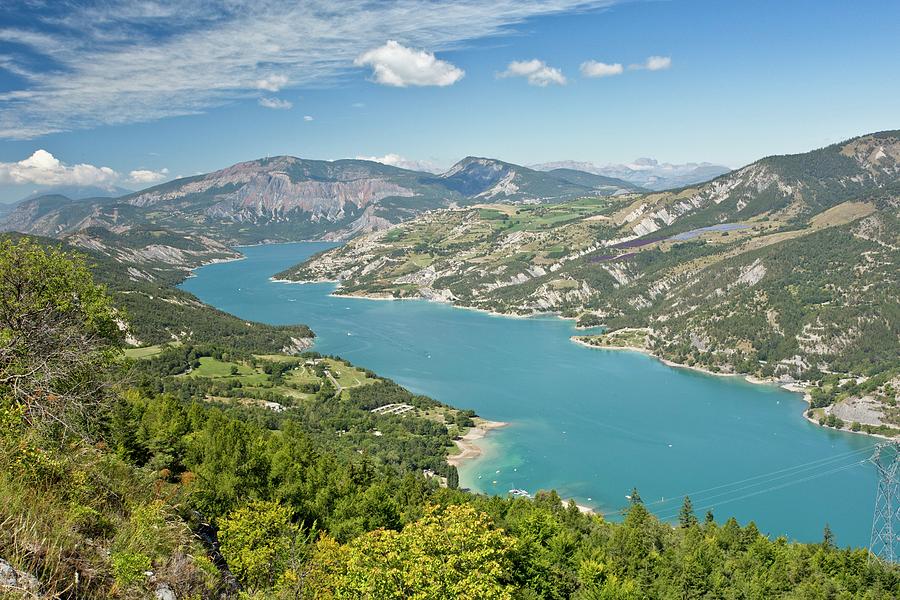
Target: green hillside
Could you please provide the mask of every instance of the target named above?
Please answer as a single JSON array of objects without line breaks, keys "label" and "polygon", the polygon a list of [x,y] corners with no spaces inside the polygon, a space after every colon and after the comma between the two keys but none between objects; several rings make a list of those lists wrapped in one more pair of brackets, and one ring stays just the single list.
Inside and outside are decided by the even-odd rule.
[{"label": "green hillside", "polygon": [[[568,598],[843,598],[888,599],[900,594],[900,570],[870,559],[866,550],[839,549],[826,525],[821,543],[803,544],[764,537],[753,524],[717,523],[712,514],[696,517],[686,497],[677,526],[660,523],[644,507],[636,490],[621,524],[588,514],[544,491],[533,500],[481,497],[456,489],[455,469],[443,462],[453,431],[471,426],[471,414],[446,407],[334,357],[260,355],[223,345],[183,345],[141,352],[141,359],[122,356],[118,310],[83,265],[66,254],[20,239],[0,243],[0,448],[0,546],[6,597],[115,598]],[[413,413],[381,416],[370,409],[390,403],[408,403]]]},{"label": "green hillside", "polygon": [[117,310],[123,334],[131,345],[146,346],[175,342],[184,343],[223,343],[242,351],[261,352],[299,351],[307,347],[314,334],[304,325],[277,326],[246,321],[202,303],[195,296],[174,287],[187,276],[189,269],[211,260],[235,258],[239,255],[221,245],[175,235],[163,230],[135,230],[118,235],[100,229],[83,231],[65,242],[14,234],[0,234],[0,242],[25,238],[32,239],[45,247],[57,247],[83,255],[97,281],[105,285]]}]

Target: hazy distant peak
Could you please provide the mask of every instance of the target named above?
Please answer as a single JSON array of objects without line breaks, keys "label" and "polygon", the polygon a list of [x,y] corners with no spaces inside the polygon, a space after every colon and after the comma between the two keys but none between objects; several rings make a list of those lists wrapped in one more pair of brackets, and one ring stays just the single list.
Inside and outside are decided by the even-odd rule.
[{"label": "hazy distant peak", "polygon": [[559,169],[574,169],[604,176],[617,178],[639,186],[653,190],[660,190],[680,187],[705,182],[730,171],[728,167],[707,162],[692,162],[679,164],[669,163],[661,163],[656,159],[648,157],[640,157],[629,163],[601,165],[585,161],[558,161],[532,165],[534,169],[544,171]]},{"label": "hazy distant peak", "polygon": [[93,186],[76,186],[72,185],[62,186],[41,186],[21,200],[25,201],[44,196],[51,196],[53,195],[64,196],[74,200],[105,197],[112,198],[131,193],[129,189],[109,184],[111,185]]}]

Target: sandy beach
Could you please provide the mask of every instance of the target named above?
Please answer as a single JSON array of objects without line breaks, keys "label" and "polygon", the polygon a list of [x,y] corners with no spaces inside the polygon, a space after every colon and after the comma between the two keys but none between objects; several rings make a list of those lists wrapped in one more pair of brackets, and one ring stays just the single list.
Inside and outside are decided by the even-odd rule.
[{"label": "sandy beach", "polygon": [[507,426],[509,424],[505,422],[482,420],[478,420],[475,427],[472,427],[464,436],[454,441],[460,452],[447,458],[447,463],[458,468],[464,461],[474,459],[482,454],[482,449],[477,442],[482,439],[492,430]]}]

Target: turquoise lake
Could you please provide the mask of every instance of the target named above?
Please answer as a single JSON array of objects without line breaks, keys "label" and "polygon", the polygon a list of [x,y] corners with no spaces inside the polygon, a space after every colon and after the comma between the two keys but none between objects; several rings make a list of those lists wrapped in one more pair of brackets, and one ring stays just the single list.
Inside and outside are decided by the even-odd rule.
[{"label": "turquoise lake", "polygon": [[668,366],[640,353],[589,349],[570,342],[574,323],[553,317],[521,319],[500,317],[425,301],[381,301],[330,296],[334,284],[289,284],[272,282],[270,276],[334,244],[298,243],[241,248],[247,259],[203,267],[181,286],[216,307],[244,318],[276,324],[306,323],[317,333],[315,351],[339,355],[394,380],[412,390],[511,425],[487,436],[484,455],[460,468],[461,486],[504,496],[510,488],[556,489],[561,495],[613,515],[628,504],[626,496],[635,485],[650,510],[670,520],[676,516],[684,494],[690,494],[700,519],[709,507],[720,522],[733,515],[743,524],[753,519],[764,533],[806,541],[820,541],[824,524],[829,523],[840,545],[868,545],[876,481],[875,468],[865,462],[876,441],[864,436],[831,431],[809,423],[801,415],[806,405],[799,396],[774,386],[751,384],[737,378],[716,377]]}]

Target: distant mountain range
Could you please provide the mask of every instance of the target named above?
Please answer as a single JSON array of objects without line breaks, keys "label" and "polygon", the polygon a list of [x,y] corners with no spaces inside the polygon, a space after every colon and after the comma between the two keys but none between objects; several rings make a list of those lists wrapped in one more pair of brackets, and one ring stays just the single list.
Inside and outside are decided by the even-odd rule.
[{"label": "distant mountain range", "polygon": [[562,169],[574,170],[619,179],[647,189],[657,191],[682,187],[705,182],[731,171],[728,167],[711,163],[687,163],[681,164],[661,163],[651,158],[638,158],[633,163],[625,164],[599,165],[589,162],[567,161],[550,162],[531,166],[536,170],[553,172]]},{"label": "distant mountain range", "polygon": [[366,160],[321,161],[282,156],[240,163],[216,172],[176,180],[115,198],[99,197],[76,199],[64,194],[52,194],[24,200],[0,216],[0,229],[61,238],[93,226],[121,232],[135,227],[158,227],[194,235],[208,235],[223,241],[249,243],[319,238],[344,239],[361,232],[378,230],[436,208],[468,205],[483,202],[558,202],[585,196],[612,195],[645,191],[637,185],[623,180],[570,169],[543,172],[489,158],[467,157],[442,174],[415,171]]},{"label": "distant mountain range", "polygon": [[48,195],[56,195],[65,196],[71,199],[78,200],[90,198],[111,198],[118,197],[132,193],[133,190],[114,185],[104,186],[92,186],[65,185],[61,186],[41,187],[21,200],[24,201]]}]

